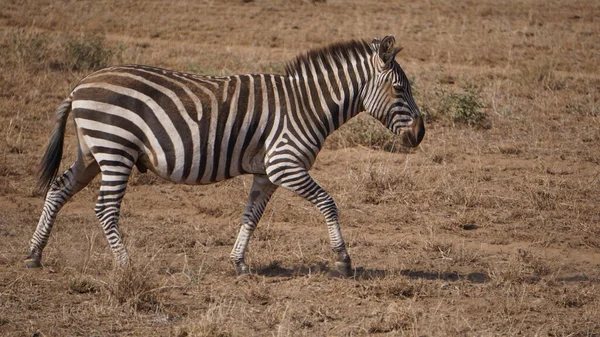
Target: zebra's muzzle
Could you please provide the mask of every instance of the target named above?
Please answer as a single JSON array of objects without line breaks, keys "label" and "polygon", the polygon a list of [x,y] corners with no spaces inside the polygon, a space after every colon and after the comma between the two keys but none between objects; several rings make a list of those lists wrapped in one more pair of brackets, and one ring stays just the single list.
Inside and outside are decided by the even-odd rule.
[{"label": "zebra's muzzle", "polygon": [[425,133],[424,123],[422,117],[418,115],[415,119],[411,128],[403,132],[401,138],[403,146],[410,147],[417,147],[420,143],[424,137]]}]

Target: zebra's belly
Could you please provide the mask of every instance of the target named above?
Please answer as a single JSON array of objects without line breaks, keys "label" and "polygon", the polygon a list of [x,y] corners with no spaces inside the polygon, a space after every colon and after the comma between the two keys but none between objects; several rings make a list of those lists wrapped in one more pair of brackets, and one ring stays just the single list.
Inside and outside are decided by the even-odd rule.
[{"label": "zebra's belly", "polygon": [[[210,184],[215,183],[232,178],[239,175],[248,174],[266,174],[264,155],[264,150],[259,150],[252,151],[248,150],[243,154],[236,157],[240,159],[237,162],[227,161],[228,165],[220,167],[218,163],[212,162],[206,162],[208,155],[202,152],[199,156],[204,165],[200,165],[199,171],[194,175],[175,175],[166,169],[167,163],[160,163],[161,158],[156,158],[151,152],[147,153],[140,153],[137,161],[135,164],[139,171],[143,173],[149,170],[158,176],[166,180],[177,183],[193,185],[200,184]],[[182,170],[173,170],[181,172]]]}]

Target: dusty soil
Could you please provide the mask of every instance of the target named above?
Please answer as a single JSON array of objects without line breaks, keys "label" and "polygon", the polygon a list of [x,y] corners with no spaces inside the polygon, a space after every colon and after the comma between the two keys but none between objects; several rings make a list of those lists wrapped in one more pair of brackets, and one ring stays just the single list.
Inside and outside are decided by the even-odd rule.
[{"label": "dusty soil", "polygon": [[[376,1],[228,1],[130,2],[93,1],[3,1],[0,9],[0,336],[356,336],[373,334],[419,336],[600,336],[600,6],[597,1],[418,1],[414,2]],[[253,275],[237,278],[227,257],[234,241],[251,180],[246,176],[210,186],[178,186],[136,171],[123,204],[120,224],[136,267],[126,272],[113,269],[111,254],[92,210],[98,186],[97,180],[79,194],[60,212],[40,270],[25,270],[23,261],[44,200],[35,190],[37,166],[52,128],[52,112],[80,78],[91,71],[82,67],[64,47],[70,41],[103,37],[109,63],[142,63],[207,74],[281,72],[286,62],[302,51],[341,40],[377,37],[392,33],[405,48],[397,58],[414,84],[417,102],[427,117],[427,134],[421,146],[412,152],[397,148],[395,140],[377,142],[390,136],[362,116],[331,137],[311,173],[330,193],[340,206],[343,231],[355,266],[355,276],[344,280],[331,272],[334,256],[329,250],[325,222],[313,206],[287,191],[277,190],[251,242],[248,259]],[[448,114],[445,103],[465,92],[475,92],[486,121],[466,126]],[[72,123],[68,125],[63,168],[74,161],[76,144]]]}]

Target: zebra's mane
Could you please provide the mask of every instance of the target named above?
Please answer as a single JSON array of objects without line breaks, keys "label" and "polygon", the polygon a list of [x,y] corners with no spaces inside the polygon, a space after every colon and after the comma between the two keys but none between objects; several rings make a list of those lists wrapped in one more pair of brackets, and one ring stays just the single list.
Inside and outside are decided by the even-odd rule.
[{"label": "zebra's mane", "polygon": [[369,43],[363,40],[351,40],[351,41],[335,43],[318,49],[314,49],[299,55],[293,60],[288,63],[285,68],[286,76],[294,76],[301,74],[303,64],[306,68],[312,63],[317,64],[318,60],[325,60],[331,56],[335,61],[338,67],[342,66],[350,62],[351,58],[350,53],[354,55],[358,54],[363,55],[371,54],[372,51]]}]

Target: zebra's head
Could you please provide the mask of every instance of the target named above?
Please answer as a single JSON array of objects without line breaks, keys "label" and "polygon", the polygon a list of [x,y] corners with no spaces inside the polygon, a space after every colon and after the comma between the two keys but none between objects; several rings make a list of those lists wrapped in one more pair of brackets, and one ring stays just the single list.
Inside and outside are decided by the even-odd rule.
[{"label": "zebra's head", "polygon": [[365,87],[362,98],[364,109],[379,120],[390,130],[396,134],[400,135],[404,146],[417,147],[425,135],[425,130],[422,116],[413,98],[409,81],[399,64],[395,61],[395,57],[402,48],[394,48],[395,40],[394,36],[386,36],[382,40],[373,39],[371,46],[373,53],[372,60],[374,68],[374,74]]}]

